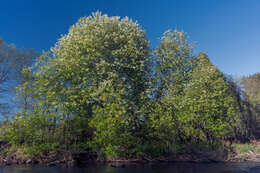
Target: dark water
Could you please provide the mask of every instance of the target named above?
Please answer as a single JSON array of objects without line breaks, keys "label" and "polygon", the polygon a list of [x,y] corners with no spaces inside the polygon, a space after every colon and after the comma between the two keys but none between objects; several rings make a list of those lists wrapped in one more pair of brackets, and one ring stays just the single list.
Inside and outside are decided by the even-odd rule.
[{"label": "dark water", "polygon": [[0,173],[260,173],[260,163],[230,163],[226,164],[222,163],[206,164],[180,163],[170,163],[172,164],[150,165],[129,165],[123,168],[118,168],[112,167],[108,165],[94,164],[79,168],[80,167],[74,168],[53,167],[35,166],[6,166],[0,167]]}]

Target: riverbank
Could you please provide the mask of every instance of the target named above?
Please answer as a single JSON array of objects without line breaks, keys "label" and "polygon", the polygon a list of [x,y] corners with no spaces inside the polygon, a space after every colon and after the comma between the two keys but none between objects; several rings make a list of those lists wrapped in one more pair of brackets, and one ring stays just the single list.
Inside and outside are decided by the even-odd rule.
[{"label": "riverbank", "polygon": [[14,149],[10,149],[11,145],[5,142],[0,142],[0,165],[17,165],[24,164],[31,165],[38,164],[45,165],[49,166],[62,165],[69,167],[91,163],[102,162],[108,163],[112,166],[117,167],[121,167],[128,164],[137,164],[156,163],[179,162],[207,163],[230,162],[260,162],[260,141],[251,141],[250,143],[244,144],[239,144],[237,143],[233,144],[230,150],[218,150],[213,151],[197,150],[175,154],[171,154],[167,156],[157,157],[152,158],[147,156],[141,156],[137,158],[117,158],[102,160],[98,159],[96,155],[87,151],[79,151],[73,150],[69,151],[65,150],[54,150],[43,152],[35,156],[27,155],[18,150]]},{"label": "riverbank", "polygon": [[249,143],[241,144],[237,143],[233,144],[232,147],[233,153],[231,153],[231,155],[228,161],[237,162],[260,162],[260,140],[253,140]]}]

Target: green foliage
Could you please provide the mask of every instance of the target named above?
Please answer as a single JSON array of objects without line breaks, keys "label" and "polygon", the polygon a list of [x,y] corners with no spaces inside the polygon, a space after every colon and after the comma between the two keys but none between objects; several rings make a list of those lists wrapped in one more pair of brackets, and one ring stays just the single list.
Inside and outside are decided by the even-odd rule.
[{"label": "green foliage", "polygon": [[31,145],[36,145],[47,142],[48,137],[50,132],[48,131],[49,119],[53,117],[51,117],[47,115],[45,116],[38,116],[35,114],[30,114],[25,116],[21,114],[16,114],[13,118],[13,122],[10,122],[3,131],[4,131],[4,140],[9,141],[11,144],[16,145],[22,144]]},{"label": "green foliage", "polygon": [[24,155],[27,155],[33,157],[38,156],[43,153],[48,153],[48,152],[58,148],[54,143],[40,143],[42,144],[29,146],[23,145],[23,147],[20,147],[18,152]]},{"label": "green foliage", "polygon": [[[220,141],[222,137],[231,133],[231,127],[235,126],[234,122],[236,118],[237,108],[236,102],[231,91],[231,87],[222,73],[213,66],[206,55],[202,53],[195,57],[191,55],[191,45],[186,44],[184,34],[175,31],[169,36],[163,37],[162,46],[156,51],[164,54],[158,54],[159,61],[158,66],[159,82],[158,92],[153,112],[150,116],[150,123],[149,127],[153,129],[152,137],[154,137],[162,143],[162,153],[173,152],[177,152],[184,145],[200,144],[213,146]],[[180,60],[179,54],[181,56],[185,60]]]},{"label": "green foliage", "polygon": [[173,31],[167,31],[161,39],[161,43],[155,52],[156,60],[156,73],[154,83],[155,87],[154,96],[155,94],[155,99],[153,107],[153,112],[149,116],[149,128],[151,128],[151,135],[155,140],[161,142],[158,146],[162,153],[172,152],[176,152],[181,140],[180,138],[181,122],[178,122],[177,113],[181,113],[183,110],[179,109],[178,105],[180,101],[184,95],[185,89],[190,79],[190,73],[193,68],[194,64],[194,56],[192,52],[193,45],[189,44],[186,39],[186,34],[183,32],[179,32],[177,30]]},{"label": "green foliage", "polygon": [[162,99],[166,102],[172,102],[175,96],[181,95],[185,88],[190,78],[190,72],[192,69],[194,64],[193,63],[194,56],[192,53],[193,45],[188,43],[186,39],[186,34],[183,32],[178,32],[177,30],[173,31],[169,30],[170,31],[165,32],[158,47],[155,51],[156,61],[155,73],[156,71],[155,80],[155,84],[157,89],[156,94],[156,99]]},{"label": "green foliage", "polygon": [[260,82],[260,73],[255,73],[255,74],[245,77],[243,77],[242,82],[243,85],[245,90],[245,93],[248,99],[255,104],[260,104],[260,88],[259,90]]},{"label": "green foliage", "polygon": [[121,104],[121,99],[117,95],[112,98],[110,94],[105,93],[101,96],[105,99],[103,100],[108,100],[108,103],[104,104],[104,108],[98,106],[94,107],[94,111],[95,117],[94,115],[90,122],[90,126],[95,129],[94,136],[93,140],[89,142],[91,147],[100,154],[101,157],[107,156],[108,157],[116,157],[121,154],[122,155],[124,151],[123,144],[126,148],[131,137],[131,134],[127,133],[126,128],[128,123],[127,121],[128,117],[124,116],[126,112],[124,108]]},{"label": "green foliage", "polygon": [[248,156],[249,155],[253,153],[256,155],[258,155],[260,153],[260,149],[258,145],[251,144],[247,143],[242,144],[240,143],[236,143],[232,145],[232,150],[236,152],[239,158],[240,157],[246,159]]},{"label": "green foliage", "polygon": [[260,73],[255,73],[255,74],[248,76],[242,78],[240,82],[243,90],[241,91],[240,92],[243,97],[243,98],[242,102],[241,100],[239,105],[240,111],[239,109],[240,123],[238,127],[234,129],[237,135],[238,136],[243,139],[244,137],[251,138],[258,138],[259,136],[259,127],[258,122],[259,124],[260,110]]},{"label": "green foliage", "polygon": [[[144,31],[140,28],[138,24],[127,18],[121,19],[118,17],[109,17],[98,12],[89,17],[82,18],[74,25],[70,29],[68,34],[62,37],[53,49],[39,57],[34,67],[24,70],[24,75],[25,81],[18,90],[22,99],[24,100],[24,109],[22,114],[17,115],[12,124],[6,131],[6,139],[18,146],[23,140],[26,145],[40,144],[43,142],[56,142],[67,147],[75,143],[86,142],[92,139],[91,143],[96,143],[97,147],[92,146],[95,151],[102,149],[107,154],[112,155],[115,141],[118,143],[118,148],[124,148],[124,145],[130,145],[137,138],[136,129],[141,127],[143,114],[140,110],[145,100],[147,99],[145,94],[148,83],[150,50]],[[118,123],[122,121],[121,126],[111,126],[111,123]],[[109,135],[115,137],[108,141],[106,135]],[[30,109],[27,107],[30,102]],[[102,142],[105,145],[99,146]],[[120,103],[116,100],[120,98]]]},{"label": "green foliage", "polygon": [[211,64],[206,54],[200,53],[196,60],[196,67],[193,69],[190,82],[188,83],[188,87],[186,88],[184,97],[177,103],[179,103],[178,107],[184,111],[177,114],[179,120],[183,125],[182,130],[186,137],[193,138],[199,142],[200,140],[204,141],[213,142],[220,138],[229,132],[232,121],[236,115],[237,106],[235,100],[232,95],[230,87],[222,73]]},{"label": "green foliage", "polygon": [[149,44],[144,31],[137,23],[127,18],[112,17],[96,12],[91,16],[82,18],[70,28],[68,34],[62,36],[52,49],[38,58],[34,66],[23,69],[21,86],[17,89],[20,101],[23,106],[21,112],[14,115],[12,120],[6,123],[5,127],[1,133],[3,139],[20,148],[22,152],[31,155],[35,155],[59,148],[71,150],[84,150],[96,153],[100,159],[144,157],[156,157],[168,154],[186,151],[188,147],[192,148],[197,147],[213,148],[220,144],[223,137],[232,136],[235,128],[242,129],[243,118],[238,113],[239,101],[233,86],[222,73],[211,64],[206,54],[200,53],[197,57],[193,53],[193,45],[188,42],[186,34],[177,30],[165,32],[158,47],[153,53],[149,48]]}]

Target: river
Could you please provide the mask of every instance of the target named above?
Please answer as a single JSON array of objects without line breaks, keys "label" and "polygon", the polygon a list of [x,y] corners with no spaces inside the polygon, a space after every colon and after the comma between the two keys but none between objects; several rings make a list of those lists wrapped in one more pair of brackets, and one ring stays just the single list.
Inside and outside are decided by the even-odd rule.
[{"label": "river", "polygon": [[120,167],[112,167],[108,165],[97,164],[93,164],[82,167],[66,168],[58,166],[53,167],[41,166],[35,165],[37,166],[0,166],[0,173],[260,173],[260,163],[214,163],[206,164],[184,163],[170,163],[172,164],[150,165],[128,165],[122,168]]}]

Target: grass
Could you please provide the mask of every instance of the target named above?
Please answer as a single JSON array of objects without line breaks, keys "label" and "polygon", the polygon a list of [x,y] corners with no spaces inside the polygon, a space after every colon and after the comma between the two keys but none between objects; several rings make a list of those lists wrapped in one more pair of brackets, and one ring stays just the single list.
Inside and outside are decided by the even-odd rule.
[{"label": "grass", "polygon": [[235,143],[237,144],[233,144],[232,147],[233,151],[236,152],[238,157],[243,158],[247,157],[250,154],[260,154],[260,147],[259,145],[255,145],[252,143],[247,143],[243,144],[239,143]]}]

